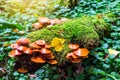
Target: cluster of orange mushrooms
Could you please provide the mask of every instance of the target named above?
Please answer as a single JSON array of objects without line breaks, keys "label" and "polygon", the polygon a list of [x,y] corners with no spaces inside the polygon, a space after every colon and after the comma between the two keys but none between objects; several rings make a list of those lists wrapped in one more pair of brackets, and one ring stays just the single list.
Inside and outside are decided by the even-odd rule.
[{"label": "cluster of orange mushrooms", "polygon": [[89,50],[85,48],[79,48],[79,45],[75,44],[69,44],[68,46],[72,51],[68,53],[67,52],[66,58],[72,62],[73,63],[77,63],[81,62],[81,59],[89,57],[88,56]]},{"label": "cluster of orange mushrooms", "polygon": [[39,19],[38,17],[38,22],[34,23],[32,26],[36,29],[40,29],[46,26],[49,27],[50,27],[56,24],[62,24],[60,23],[64,22],[68,20],[67,18],[55,19],[50,19],[46,17],[40,17]]},{"label": "cluster of orange mushrooms", "polygon": [[[26,60],[36,64],[42,64],[48,62],[46,63],[53,64],[57,64],[58,62],[57,60],[52,52],[52,46],[48,44],[43,40],[38,40],[34,42],[32,42],[27,38],[22,38],[18,39],[14,44],[11,44],[12,49],[14,49],[10,52],[9,56],[11,57],[18,58],[20,61],[21,59],[20,58],[24,56],[27,56],[30,58],[28,59],[26,59]],[[79,45],[75,44],[70,44],[69,43],[68,48],[70,48],[71,52],[67,53],[66,58],[67,59],[71,61],[73,63],[77,63],[81,62],[82,57],[83,58],[87,58],[88,56],[89,51],[85,48],[79,48]],[[27,73],[29,70],[22,65],[21,67],[17,69],[18,72],[23,73]],[[23,61],[20,62],[24,62],[24,60],[25,59],[22,59]],[[24,57],[26,58],[28,57]]]},{"label": "cluster of orange mushrooms", "polygon": [[58,62],[55,58],[55,57],[50,49],[51,47],[51,45],[45,44],[47,43],[43,40],[38,40],[32,43],[29,44],[31,45],[29,45],[32,50],[32,54],[34,55],[31,59],[31,61],[38,63],[45,63],[46,62],[50,64],[57,64]]},{"label": "cluster of orange mushrooms", "polygon": [[9,56],[12,57],[16,57],[23,54],[32,54],[32,50],[28,47],[28,45],[30,42],[30,40],[26,38],[20,38],[22,39],[18,39],[14,44],[11,44],[12,49],[14,49],[10,52]]},{"label": "cluster of orange mushrooms", "polygon": [[[32,42],[27,38],[22,38],[18,39],[14,44],[11,44],[12,49],[13,49],[10,53],[9,55],[10,57],[21,58],[19,57],[25,54],[27,55],[31,55],[31,56],[30,60],[35,63],[45,63],[46,62],[50,64],[57,64],[58,62],[55,58],[55,57],[50,49],[51,47],[51,45],[45,44],[47,43],[43,40],[38,40],[34,42],[30,43]],[[23,66],[19,68],[18,71],[19,72],[24,73],[28,72],[28,69]]]}]

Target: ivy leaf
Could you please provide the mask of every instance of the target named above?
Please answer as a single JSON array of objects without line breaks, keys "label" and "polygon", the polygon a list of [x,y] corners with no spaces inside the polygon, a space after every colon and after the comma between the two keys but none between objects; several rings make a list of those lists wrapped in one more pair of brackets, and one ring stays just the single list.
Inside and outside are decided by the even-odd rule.
[{"label": "ivy leaf", "polygon": [[112,49],[108,49],[109,54],[114,56],[115,58],[118,54],[119,53],[120,53],[119,51]]},{"label": "ivy leaf", "polygon": [[94,75],[95,74],[101,74],[105,75],[106,74],[103,70],[95,68],[93,70]]},{"label": "ivy leaf", "polygon": [[14,23],[8,22],[2,19],[0,19],[0,24],[2,24],[2,27],[0,26],[1,29],[6,28],[11,28],[16,29],[16,28],[20,30],[22,30],[24,28],[18,24]]},{"label": "ivy leaf", "polygon": [[108,44],[106,44],[108,43],[104,44],[103,43],[102,48],[108,48]]}]

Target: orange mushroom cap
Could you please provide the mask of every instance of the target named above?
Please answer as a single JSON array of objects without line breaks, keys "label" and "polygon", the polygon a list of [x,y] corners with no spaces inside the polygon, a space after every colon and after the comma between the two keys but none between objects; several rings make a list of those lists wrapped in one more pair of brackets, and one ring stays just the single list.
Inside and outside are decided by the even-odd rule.
[{"label": "orange mushroom cap", "polygon": [[36,56],[38,57],[32,57],[31,60],[32,61],[36,63],[45,63],[47,61],[41,58],[43,57],[39,56]]},{"label": "orange mushroom cap", "polygon": [[67,53],[66,57],[67,59],[71,59],[76,58],[74,59],[79,58],[79,57],[72,52],[69,53]]},{"label": "orange mushroom cap", "polygon": [[46,44],[45,43],[45,48],[51,48],[53,46]]},{"label": "orange mushroom cap", "polygon": [[58,24],[62,23],[62,21],[57,19],[55,19],[55,23]]},{"label": "orange mushroom cap", "polygon": [[78,49],[74,51],[73,51],[75,55],[79,56],[80,58],[82,53],[80,48]]},{"label": "orange mushroom cap", "polygon": [[40,46],[35,43],[31,43],[29,44],[30,48],[35,48],[37,49],[42,48]]},{"label": "orange mushroom cap", "polygon": [[66,58],[68,59],[72,59],[72,57],[73,53],[71,52],[69,53],[67,53]]},{"label": "orange mushroom cap", "polygon": [[43,24],[39,23],[36,23],[32,24],[33,27],[37,29],[39,29],[43,27]]},{"label": "orange mushroom cap", "polygon": [[74,59],[69,60],[73,63],[77,63],[81,62],[81,59],[77,58],[75,59]]},{"label": "orange mushroom cap", "polygon": [[13,49],[17,49],[19,46],[19,45],[15,43],[16,44],[11,44],[11,48]]},{"label": "orange mushroom cap", "polygon": [[19,45],[26,45],[30,43],[30,40],[27,38],[21,38],[19,39],[15,42]]},{"label": "orange mushroom cap", "polygon": [[25,51],[27,48],[28,47],[20,46],[16,48],[18,49],[17,50],[21,51]]},{"label": "orange mushroom cap", "polygon": [[74,54],[80,57],[83,57],[88,56],[89,51],[85,48],[80,48],[76,50],[75,49]]},{"label": "orange mushroom cap", "polygon": [[79,58],[79,56],[78,56],[73,53],[72,56],[72,58],[77,59],[75,58]]},{"label": "orange mushroom cap", "polygon": [[68,47],[73,50],[80,48],[79,47],[79,45],[75,44],[69,44]]},{"label": "orange mushroom cap", "polygon": [[32,54],[32,50],[30,48],[26,48],[23,52],[26,54]]},{"label": "orange mushroom cap", "polygon": [[9,55],[9,57],[14,57],[18,55],[21,55],[23,53],[17,50],[12,50]]},{"label": "orange mushroom cap", "polygon": [[26,68],[20,67],[22,68],[18,68],[17,71],[21,73],[27,73],[29,70]]},{"label": "orange mushroom cap", "polygon": [[88,56],[89,50],[85,48],[80,48],[82,52],[82,56],[84,57]]},{"label": "orange mushroom cap", "polygon": [[38,21],[42,24],[50,24],[50,19],[49,19],[46,17],[42,17],[38,18]]},{"label": "orange mushroom cap", "polygon": [[54,20],[50,20],[50,24],[52,25],[56,24],[56,21]]},{"label": "orange mushroom cap", "polygon": [[43,48],[39,51],[43,54],[50,54],[51,52],[51,50],[44,48]]},{"label": "orange mushroom cap", "polygon": [[47,62],[50,64],[57,64],[59,62],[56,60],[48,60]]},{"label": "orange mushroom cap", "polygon": [[45,45],[46,44],[45,40],[39,40],[35,41],[36,44],[42,46],[40,45]]},{"label": "orange mushroom cap", "polygon": [[51,25],[58,24],[62,23],[62,21],[57,19],[52,19],[54,20],[50,20],[50,23]]},{"label": "orange mushroom cap", "polygon": [[52,54],[53,53],[49,54],[41,55],[46,59],[54,59],[56,57]]},{"label": "orange mushroom cap", "polygon": [[39,49],[36,49],[32,50],[32,53],[40,52],[40,50]]}]

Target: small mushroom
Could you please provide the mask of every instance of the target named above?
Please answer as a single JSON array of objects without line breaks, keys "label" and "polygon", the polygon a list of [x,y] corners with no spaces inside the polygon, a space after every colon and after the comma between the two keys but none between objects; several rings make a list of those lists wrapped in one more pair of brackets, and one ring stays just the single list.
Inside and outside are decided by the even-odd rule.
[{"label": "small mushroom", "polygon": [[36,44],[42,46],[46,44],[45,40],[39,40],[35,41]]},{"label": "small mushroom", "polygon": [[66,58],[68,59],[72,59],[72,57],[73,53],[71,52],[69,53],[67,53]]},{"label": "small mushroom", "polygon": [[75,59],[74,59],[69,60],[73,63],[77,63],[81,62],[81,59],[77,58]]},{"label": "small mushroom", "polygon": [[32,50],[29,48],[22,46],[20,46],[16,49],[23,52],[24,53],[28,54],[32,54]]},{"label": "small mushroom", "polygon": [[69,59],[73,59],[80,58],[72,52],[68,53],[67,52],[66,58]]},{"label": "small mushroom", "polygon": [[34,53],[38,52],[39,54],[40,50],[38,49],[34,49],[33,48],[32,53]]},{"label": "small mushroom", "polygon": [[40,50],[41,54],[50,54],[51,52],[51,50],[44,48],[43,48]]},{"label": "small mushroom", "polygon": [[40,46],[35,43],[31,43],[29,44],[30,48],[37,49],[42,48]]},{"label": "small mushroom", "polygon": [[23,52],[26,54],[32,54],[32,50],[30,48],[26,48]]},{"label": "small mushroom", "polygon": [[72,58],[77,59],[75,58],[79,58],[79,56],[78,56],[73,53],[72,56]]},{"label": "small mushroom", "polygon": [[52,26],[57,23],[55,21],[55,20],[50,20],[51,27]]},{"label": "small mushroom", "polygon": [[45,60],[40,56],[36,56],[38,57],[32,57],[31,60],[32,61],[36,63],[45,63],[47,61]]},{"label": "small mushroom", "polygon": [[19,45],[26,45],[30,43],[30,40],[27,38],[21,38],[19,39],[15,42]]},{"label": "small mushroom", "polygon": [[18,49],[17,50],[21,51],[25,51],[27,48],[28,47],[20,46],[16,48]]},{"label": "small mushroom", "polygon": [[11,44],[11,48],[13,49],[17,49],[19,46],[16,42],[15,44]]},{"label": "small mushroom", "polygon": [[21,67],[17,69],[18,72],[23,73],[27,73],[29,70],[27,68]]},{"label": "small mushroom", "polygon": [[14,57],[18,55],[21,55],[23,53],[17,50],[12,50],[9,55],[9,57]]},{"label": "small mushroom", "polygon": [[82,57],[87,57],[89,52],[89,50],[85,48],[80,48],[82,52]]},{"label": "small mushroom", "polygon": [[50,64],[57,64],[59,62],[56,60],[48,60],[47,62]]},{"label": "small mushroom", "polygon": [[51,25],[58,24],[62,23],[62,21],[57,19],[54,19],[50,20],[50,23]]},{"label": "small mushroom", "polygon": [[68,47],[73,50],[80,48],[79,47],[79,45],[75,44],[69,44]]},{"label": "small mushroom", "polygon": [[39,29],[43,27],[43,24],[42,24],[38,22],[31,25],[36,29]]},{"label": "small mushroom", "polygon": [[76,50],[75,49],[74,54],[80,57],[84,57],[88,56],[89,51],[87,49],[83,48],[80,48]]},{"label": "small mushroom", "polygon": [[82,54],[80,47],[79,49],[78,49],[74,51],[73,51],[75,55],[79,56],[80,58]]},{"label": "small mushroom", "polygon": [[38,18],[38,21],[42,24],[50,24],[50,19],[49,19],[46,17],[42,17]]},{"label": "small mushroom", "polygon": [[45,48],[51,48],[53,46],[46,44],[45,43]]},{"label": "small mushroom", "polygon": [[56,57],[51,53],[49,54],[41,55],[46,59],[54,59]]}]

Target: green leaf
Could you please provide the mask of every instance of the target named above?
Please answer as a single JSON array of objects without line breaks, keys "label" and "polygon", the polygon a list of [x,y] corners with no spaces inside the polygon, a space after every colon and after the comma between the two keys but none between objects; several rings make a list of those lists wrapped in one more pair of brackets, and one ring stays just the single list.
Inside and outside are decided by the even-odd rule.
[{"label": "green leaf", "polygon": [[103,50],[104,48],[108,48],[108,44],[106,43],[102,45]]},{"label": "green leaf", "polygon": [[100,69],[94,68],[93,71],[94,74],[100,74],[105,75],[106,74],[105,71],[104,71]]},{"label": "green leaf", "polygon": [[104,62],[103,67],[106,68],[110,68],[110,65],[109,64],[105,64]]},{"label": "green leaf", "polygon": [[2,24],[2,27],[0,26],[1,29],[5,28],[9,28],[16,29],[16,28],[20,30],[22,30],[24,28],[18,24],[14,23],[12,23],[5,21],[2,19],[0,19],[0,24]]},{"label": "green leaf", "polygon": [[19,74],[16,70],[13,74],[14,76],[18,76]]},{"label": "green leaf", "polygon": [[77,74],[79,75],[75,76],[75,80],[84,80],[84,75],[82,74]]},{"label": "green leaf", "polygon": [[59,75],[55,74],[54,76],[53,74],[53,79],[57,80],[59,77]]}]

